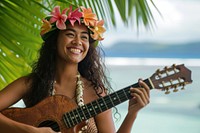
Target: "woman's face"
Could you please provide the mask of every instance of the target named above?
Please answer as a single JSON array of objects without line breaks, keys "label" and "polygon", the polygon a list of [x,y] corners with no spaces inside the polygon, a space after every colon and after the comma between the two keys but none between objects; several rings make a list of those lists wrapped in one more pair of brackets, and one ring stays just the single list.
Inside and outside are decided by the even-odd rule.
[{"label": "woman's face", "polygon": [[67,62],[70,63],[78,63],[84,59],[87,54],[89,47],[89,35],[87,27],[84,25],[80,25],[77,23],[75,23],[74,26],[68,25],[66,30],[63,30],[59,31],[58,39],[57,42],[57,46],[58,58],[63,59]]}]

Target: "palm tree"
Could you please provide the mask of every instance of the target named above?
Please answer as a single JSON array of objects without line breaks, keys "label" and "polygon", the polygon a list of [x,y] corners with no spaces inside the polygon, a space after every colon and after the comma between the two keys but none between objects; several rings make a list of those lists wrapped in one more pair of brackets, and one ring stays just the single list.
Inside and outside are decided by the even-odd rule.
[{"label": "palm tree", "polygon": [[157,9],[152,0],[149,0],[149,4],[146,0],[1,0],[0,3],[0,90],[4,87],[9,83],[15,79],[30,72],[31,70],[31,64],[37,57],[37,52],[39,49],[42,41],[39,35],[41,23],[41,19],[49,13],[55,5],[60,5],[61,7],[65,7],[70,5],[77,6],[82,5],[86,7],[92,7],[94,12],[98,15],[98,17],[105,20],[107,25],[106,26],[107,28],[111,26],[115,27],[116,23],[115,15],[116,11],[114,13],[115,7],[120,15],[125,25],[129,26],[135,21],[137,27],[141,22],[146,28],[150,28],[154,22],[149,5],[150,4],[154,6]]}]

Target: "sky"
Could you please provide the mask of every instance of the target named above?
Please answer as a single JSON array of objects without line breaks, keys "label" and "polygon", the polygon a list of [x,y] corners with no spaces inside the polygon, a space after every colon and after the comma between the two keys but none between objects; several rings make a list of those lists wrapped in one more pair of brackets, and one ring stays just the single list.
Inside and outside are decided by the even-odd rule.
[{"label": "sky", "polygon": [[162,15],[162,18],[159,14],[153,7],[152,9],[152,13],[153,13],[156,24],[152,30],[145,30],[145,28],[140,29],[139,33],[139,37],[137,34],[137,30],[129,27],[128,28],[123,26],[122,22],[120,22],[120,17],[117,24],[118,25],[116,29],[108,29],[105,34],[104,36],[105,38],[102,42],[105,47],[108,47],[112,45],[116,42],[120,41],[145,42],[143,41],[161,42],[164,44],[170,44],[187,42],[191,42],[200,41],[200,14],[199,16],[200,10],[200,0],[153,0],[153,1],[158,8]]}]

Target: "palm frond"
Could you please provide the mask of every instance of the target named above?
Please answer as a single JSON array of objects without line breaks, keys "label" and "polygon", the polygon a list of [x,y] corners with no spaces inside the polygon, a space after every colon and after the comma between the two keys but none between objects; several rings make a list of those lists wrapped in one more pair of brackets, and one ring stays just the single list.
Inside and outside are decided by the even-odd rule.
[{"label": "palm frond", "polygon": [[[141,23],[147,28],[154,23],[153,16],[146,0],[1,0],[0,3],[0,52],[0,90],[8,84],[20,76],[28,74],[31,70],[31,65],[33,61],[37,59],[37,53],[42,44],[42,40],[39,35],[41,23],[41,19],[49,13],[55,5],[59,5],[63,8],[73,4],[74,7],[83,6],[88,7],[92,7],[93,11],[97,14],[100,19],[104,19],[106,23],[107,28],[111,26],[116,27],[116,8],[119,13],[124,24],[128,26],[132,25],[134,19],[138,27]],[[156,8],[152,0],[150,0],[151,4]]]}]

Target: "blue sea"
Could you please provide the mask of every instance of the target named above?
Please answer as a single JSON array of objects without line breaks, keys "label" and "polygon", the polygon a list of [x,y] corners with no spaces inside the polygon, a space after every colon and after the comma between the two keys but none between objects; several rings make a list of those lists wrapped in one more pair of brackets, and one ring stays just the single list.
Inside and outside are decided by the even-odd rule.
[{"label": "blue sea", "polygon": [[[200,75],[200,59],[190,59],[154,58],[106,58],[106,63],[108,70],[107,74],[110,78],[110,81],[114,90],[121,89],[137,82],[138,78],[142,78],[145,79],[151,76],[158,68],[161,69],[166,66],[170,66],[173,64],[183,64],[192,71],[192,77],[193,83],[186,86],[185,90],[181,90],[175,93],[172,90],[171,93],[166,95],[164,91],[157,90],[155,89],[151,90],[151,97],[150,104],[140,111],[134,124],[132,130],[133,133],[200,133]],[[128,106],[128,102],[125,102],[117,106],[118,110],[121,115],[121,120],[115,121],[116,129],[118,129],[126,115]],[[15,105],[18,106],[24,106],[20,102]]]},{"label": "blue sea", "polygon": [[[152,58],[107,58],[106,60],[108,68],[108,74],[111,78],[112,87],[116,90],[121,89],[129,85],[136,83],[139,77],[145,79],[151,76],[158,68],[161,69],[166,66],[170,66],[173,64],[183,64],[192,71],[192,77],[193,83],[185,86],[185,90],[180,90],[176,92],[171,91],[171,93],[166,95],[164,91],[157,90],[155,89],[151,90],[151,95],[150,104],[140,111],[132,129],[132,133],[200,133],[200,71],[200,59],[182,59]],[[128,101],[117,106],[118,109],[121,115],[121,119],[115,122],[117,128],[120,126],[127,112]]]}]

